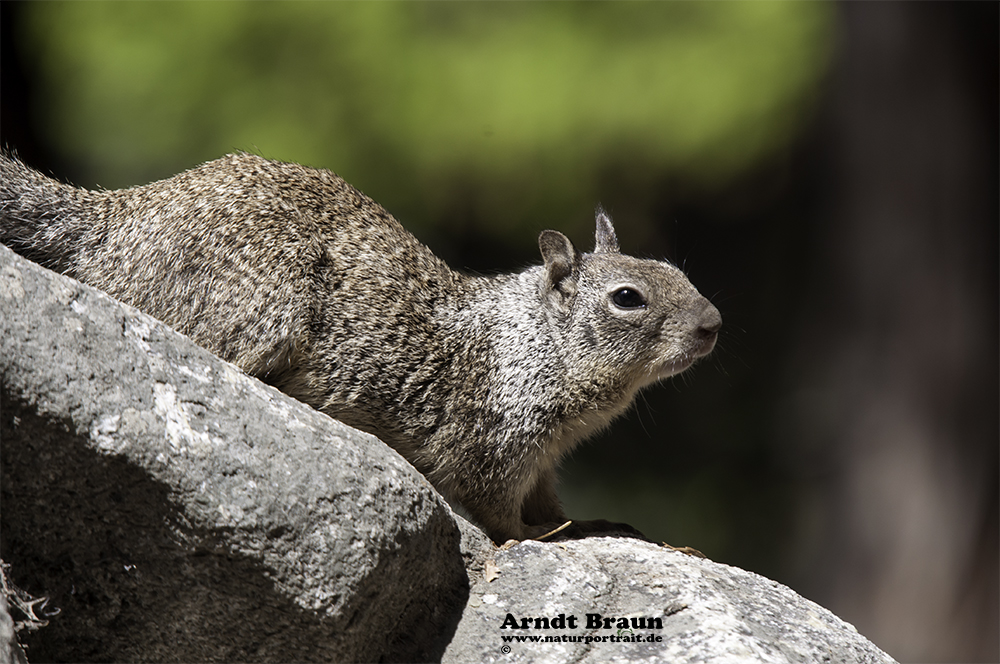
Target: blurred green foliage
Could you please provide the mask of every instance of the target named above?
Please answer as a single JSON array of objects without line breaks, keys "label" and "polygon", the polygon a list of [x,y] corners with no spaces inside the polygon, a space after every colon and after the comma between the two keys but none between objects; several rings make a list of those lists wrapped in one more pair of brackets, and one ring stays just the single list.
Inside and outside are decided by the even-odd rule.
[{"label": "blurred green foliage", "polygon": [[20,53],[37,68],[40,96],[35,112],[54,148],[78,165],[85,181],[111,188],[145,182],[238,149],[335,170],[408,221],[419,225],[463,215],[492,235],[516,234],[546,218],[572,218],[585,225],[605,171],[618,168],[651,182],[671,174],[699,188],[717,188],[789,144],[804,122],[829,58],[832,10],[828,3],[762,2],[484,3],[438,2],[162,2],[46,2],[28,7]]}]

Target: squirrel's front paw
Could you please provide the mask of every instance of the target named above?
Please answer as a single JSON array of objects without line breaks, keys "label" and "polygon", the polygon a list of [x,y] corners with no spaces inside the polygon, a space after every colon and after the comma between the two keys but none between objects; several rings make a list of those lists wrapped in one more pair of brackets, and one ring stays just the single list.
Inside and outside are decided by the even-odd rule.
[{"label": "squirrel's front paw", "polygon": [[651,541],[637,529],[627,524],[611,522],[606,520],[587,520],[585,521],[569,521],[561,524],[551,523],[529,527],[530,538],[542,541],[555,541],[600,536],[623,537],[641,539],[645,541]]}]

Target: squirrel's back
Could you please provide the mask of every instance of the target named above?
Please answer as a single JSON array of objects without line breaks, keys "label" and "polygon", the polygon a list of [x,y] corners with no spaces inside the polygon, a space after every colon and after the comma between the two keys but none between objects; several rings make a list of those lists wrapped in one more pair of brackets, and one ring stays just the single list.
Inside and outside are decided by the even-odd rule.
[{"label": "squirrel's back", "polygon": [[[89,191],[52,181],[7,155],[0,156],[0,240],[32,259],[92,285],[160,319],[250,374],[281,382],[275,372],[287,353],[299,351],[321,311],[310,311],[309,295],[341,289],[359,297],[380,298],[392,289],[397,295],[386,305],[398,305],[400,288],[423,292],[422,280],[435,279],[451,281],[458,277],[376,203],[331,172],[239,153],[211,161],[162,181],[116,191]],[[400,272],[405,269],[414,284],[399,283]],[[276,311],[275,302],[288,303]],[[395,283],[373,283],[372,278]]]}]

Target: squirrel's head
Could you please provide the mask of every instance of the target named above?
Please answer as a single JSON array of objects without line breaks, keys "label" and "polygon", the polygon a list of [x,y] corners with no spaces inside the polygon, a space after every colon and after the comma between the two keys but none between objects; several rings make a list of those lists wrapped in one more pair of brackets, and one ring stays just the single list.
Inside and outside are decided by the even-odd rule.
[{"label": "squirrel's head", "polygon": [[544,261],[542,295],[550,319],[566,343],[562,345],[572,355],[566,358],[571,371],[576,367],[594,377],[593,372],[615,381],[623,380],[621,388],[631,391],[683,371],[714,348],[722,321],[718,310],[696,290],[680,270],[665,261],[645,260],[621,254],[611,219],[600,207],[596,215],[596,244],[593,253],[580,253],[564,234],[549,230],[541,232],[539,244]]}]

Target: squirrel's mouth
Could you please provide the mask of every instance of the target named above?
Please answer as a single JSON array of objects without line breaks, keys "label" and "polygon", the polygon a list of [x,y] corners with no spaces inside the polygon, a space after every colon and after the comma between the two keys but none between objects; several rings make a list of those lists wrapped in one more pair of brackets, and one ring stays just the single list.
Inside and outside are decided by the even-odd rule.
[{"label": "squirrel's mouth", "polygon": [[654,373],[654,380],[661,380],[681,373],[689,368],[700,359],[710,354],[713,350],[716,344],[718,336],[718,332],[714,332],[694,341],[695,348],[687,350],[680,356],[662,364]]},{"label": "squirrel's mouth", "polygon": [[700,339],[700,346],[694,353],[694,357],[699,358],[704,357],[712,352],[717,342],[718,336],[718,331],[713,331]]}]

